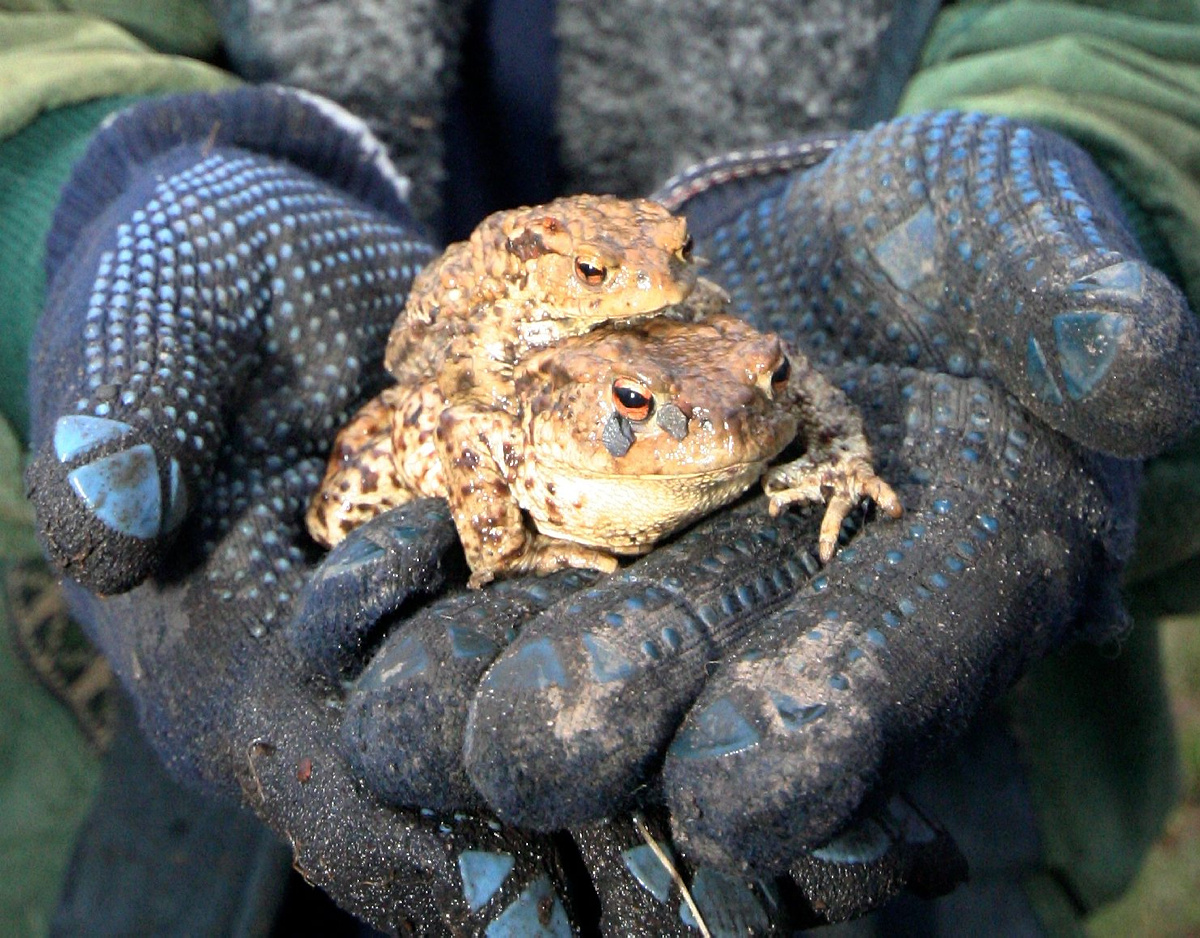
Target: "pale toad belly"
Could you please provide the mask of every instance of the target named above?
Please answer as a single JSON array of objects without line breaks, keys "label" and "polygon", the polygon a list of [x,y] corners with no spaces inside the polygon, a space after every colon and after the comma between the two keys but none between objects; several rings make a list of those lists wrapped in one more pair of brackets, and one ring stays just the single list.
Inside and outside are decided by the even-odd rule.
[{"label": "pale toad belly", "polygon": [[649,551],[655,543],[740,496],[760,479],[767,466],[764,460],[697,473],[668,476],[641,476],[633,486],[628,478],[609,476],[589,476],[572,472],[569,467],[543,466],[532,486],[526,507],[539,532],[552,537],[607,549],[618,555],[637,555]]}]

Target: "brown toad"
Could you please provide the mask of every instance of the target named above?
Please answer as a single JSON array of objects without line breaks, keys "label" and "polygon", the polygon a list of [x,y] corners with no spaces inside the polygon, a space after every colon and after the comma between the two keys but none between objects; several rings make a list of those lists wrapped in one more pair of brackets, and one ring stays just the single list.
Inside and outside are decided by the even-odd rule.
[{"label": "brown toad", "polygon": [[[726,314],[690,323],[663,316],[632,325],[603,327],[527,356],[513,372],[513,411],[450,406],[432,381],[415,390],[396,385],[369,403],[339,435],[324,479],[306,518],[313,537],[329,546],[375,515],[419,496],[447,497],[477,587],[500,575],[550,571],[568,566],[615,570],[616,556],[644,554],[659,539],[734,499],[762,477],[773,514],[797,501],[828,501],[819,539],[820,557],[830,559],[843,517],[866,496],[894,517],[902,511],[895,493],[874,472],[859,415],[846,398],[800,356],[788,357],[780,340]],[[768,470],[768,465],[802,431],[808,448],[800,459]],[[445,438],[458,440],[451,457],[462,484],[452,483],[440,456]]]},{"label": "brown toad", "polygon": [[542,205],[497,212],[484,220],[466,240],[452,244],[416,277],[407,304],[391,331],[384,364],[402,388],[412,390],[435,380],[450,404],[470,402],[512,411],[512,366],[532,350],[584,332],[604,322],[649,315],[686,299],[697,283],[686,222],[651,200],[577,194]]}]

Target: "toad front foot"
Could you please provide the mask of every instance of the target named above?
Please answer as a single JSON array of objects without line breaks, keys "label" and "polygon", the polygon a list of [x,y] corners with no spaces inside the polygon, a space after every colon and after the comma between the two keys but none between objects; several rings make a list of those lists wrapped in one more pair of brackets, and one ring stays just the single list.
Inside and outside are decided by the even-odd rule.
[{"label": "toad front foot", "polygon": [[478,589],[490,582],[498,575],[511,576],[532,573],[544,575],[568,568],[591,569],[606,573],[615,572],[620,564],[612,552],[557,538],[531,533],[528,537],[525,549],[520,555],[497,566],[472,565],[472,573],[467,585],[473,589]]},{"label": "toad front foot", "polygon": [[822,564],[831,560],[836,548],[838,534],[845,518],[864,498],[868,498],[892,518],[899,518],[903,512],[901,502],[892,488],[876,474],[870,459],[856,454],[842,453],[835,456],[815,459],[808,454],[798,459],[771,469],[763,478],[763,488],[769,499],[769,511],[774,517],[794,504],[824,502],[827,506],[821,525],[818,542],[819,556]]}]

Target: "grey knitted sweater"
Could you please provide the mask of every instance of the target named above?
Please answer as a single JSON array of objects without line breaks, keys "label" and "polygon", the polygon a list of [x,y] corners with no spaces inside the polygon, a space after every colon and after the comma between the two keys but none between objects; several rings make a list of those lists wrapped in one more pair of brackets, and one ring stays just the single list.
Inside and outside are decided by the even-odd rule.
[{"label": "grey knitted sweater", "polygon": [[[815,130],[845,129],[879,109],[878,98],[898,95],[898,88],[878,87],[878,64],[890,54],[888,29],[895,0],[869,0],[850,4],[829,0],[700,0],[685,4],[646,0],[598,4],[581,0],[557,0],[547,25],[556,74],[554,136],[565,189],[631,193],[647,191],[682,167],[713,154]],[[397,164],[414,180],[414,208],[428,218],[437,206],[437,186],[444,176],[446,105],[477,47],[463,51],[471,19],[497,20],[528,17],[540,4],[454,0],[357,0],[335,4],[313,0],[218,0],[216,4],[231,57],[242,74],[304,87],[331,97],[365,118],[388,145]],[[545,55],[547,43],[527,54]]]}]

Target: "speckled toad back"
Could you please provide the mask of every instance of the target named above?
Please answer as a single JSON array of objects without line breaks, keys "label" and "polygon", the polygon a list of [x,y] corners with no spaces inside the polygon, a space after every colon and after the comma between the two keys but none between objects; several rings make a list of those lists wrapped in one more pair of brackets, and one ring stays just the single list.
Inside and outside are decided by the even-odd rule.
[{"label": "speckled toad back", "polygon": [[530,351],[603,323],[651,314],[686,299],[697,283],[686,222],[654,201],[579,194],[545,204],[491,214],[466,240],[451,245],[416,278],[405,309],[394,325],[386,352],[385,364],[402,388],[412,390],[434,379],[450,403],[473,401],[511,410],[511,367]]},{"label": "speckled toad back", "polygon": [[[796,501],[829,501],[819,540],[822,559],[831,557],[842,519],[864,496],[894,516],[901,512],[897,496],[874,472],[859,416],[847,400],[800,356],[789,359],[780,340],[725,314],[694,323],[659,316],[637,325],[603,327],[528,356],[514,369],[514,410],[451,407],[433,381],[413,390],[396,385],[368,404],[340,434],[324,481],[307,514],[311,534],[328,545],[377,514],[419,496],[447,497],[477,587],[498,575],[551,571],[568,565],[615,570],[615,555],[643,554],[659,539],[737,497],[761,477],[775,512]],[[801,432],[808,444],[803,458],[767,471],[767,465]],[[446,439],[456,440],[448,462],[440,456]],[[523,511],[537,527],[529,529]]]}]

